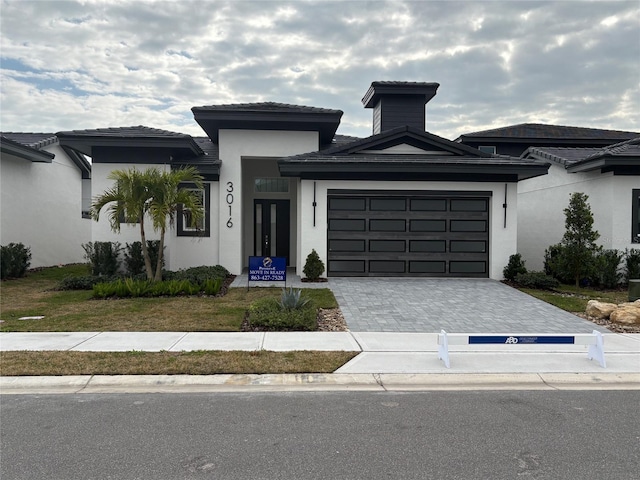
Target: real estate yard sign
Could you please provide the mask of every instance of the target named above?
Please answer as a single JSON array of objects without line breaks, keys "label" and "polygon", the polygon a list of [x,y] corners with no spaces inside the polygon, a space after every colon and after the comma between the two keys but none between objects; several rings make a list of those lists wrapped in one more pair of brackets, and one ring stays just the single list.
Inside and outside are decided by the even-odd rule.
[{"label": "real estate yard sign", "polygon": [[248,282],[258,281],[265,282],[286,282],[286,257],[267,257],[249,256],[249,269]]}]

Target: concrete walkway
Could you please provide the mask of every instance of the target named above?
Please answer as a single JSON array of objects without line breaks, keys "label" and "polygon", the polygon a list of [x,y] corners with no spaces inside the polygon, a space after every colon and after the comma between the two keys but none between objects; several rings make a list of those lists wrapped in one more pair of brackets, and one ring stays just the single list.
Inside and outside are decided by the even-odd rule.
[{"label": "concrete walkway", "polygon": [[335,373],[354,374],[362,373],[383,374],[463,373],[484,374],[509,373],[590,373],[599,374],[640,373],[640,334],[604,334],[604,346],[607,368],[603,368],[595,361],[587,359],[587,347],[580,345],[463,345],[450,347],[451,368],[447,369],[438,357],[437,334],[425,333],[340,332],[269,332],[265,333],[205,332],[59,332],[36,333],[3,332],[0,336],[0,351],[43,351],[50,350],[73,351],[152,351],[236,350],[251,351],[265,350],[276,351],[310,350],[329,351],[353,351],[361,353],[339,369]]}]

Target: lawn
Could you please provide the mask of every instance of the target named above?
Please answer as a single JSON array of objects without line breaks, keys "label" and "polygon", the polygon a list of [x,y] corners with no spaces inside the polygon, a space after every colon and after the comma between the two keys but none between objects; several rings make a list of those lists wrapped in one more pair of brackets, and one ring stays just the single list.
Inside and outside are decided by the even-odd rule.
[{"label": "lawn", "polygon": [[[29,273],[25,278],[3,282],[0,298],[0,331],[50,331],[239,331],[246,311],[250,303],[259,298],[267,296],[279,297],[281,288],[232,288],[223,297],[193,296],[101,300],[93,299],[91,291],[56,291],[55,287],[62,278],[69,275],[83,275],[87,273],[85,265],[71,265],[62,267],[48,268]],[[337,302],[329,289],[303,289],[303,294],[313,299],[319,308],[337,308]],[[45,316],[40,320],[19,320],[20,317]]]},{"label": "lawn", "polygon": [[525,288],[519,289],[522,291],[537,298],[569,312],[585,312],[586,307],[588,300],[597,300],[603,302],[620,304],[628,301],[628,292],[626,289],[612,290],[599,290],[591,288],[579,287],[568,285],[562,285],[555,291],[538,290]]}]

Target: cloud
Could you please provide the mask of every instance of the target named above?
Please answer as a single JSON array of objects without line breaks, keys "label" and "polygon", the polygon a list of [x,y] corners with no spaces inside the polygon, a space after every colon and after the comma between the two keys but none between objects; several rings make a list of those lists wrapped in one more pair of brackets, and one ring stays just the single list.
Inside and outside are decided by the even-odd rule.
[{"label": "cloud", "polygon": [[360,100],[373,80],[431,81],[441,83],[438,95],[427,105],[428,131],[453,139],[463,133],[517,123],[539,122],[640,131],[640,40],[640,7],[636,1],[610,2],[517,2],[361,1],[261,2],[183,1],[179,2],[119,1],[48,2],[4,0],[0,20],[2,48],[1,120],[4,131],[47,131],[141,124],[203,136],[189,109],[201,105],[271,101],[345,110],[339,133],[363,136],[371,134],[371,111],[363,108]]}]

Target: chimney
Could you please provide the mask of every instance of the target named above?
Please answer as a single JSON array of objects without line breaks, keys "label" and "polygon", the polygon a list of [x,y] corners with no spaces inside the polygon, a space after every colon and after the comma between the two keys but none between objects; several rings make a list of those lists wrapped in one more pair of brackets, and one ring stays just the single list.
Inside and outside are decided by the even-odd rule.
[{"label": "chimney", "polygon": [[369,89],[362,100],[365,108],[373,108],[373,135],[401,126],[411,126],[425,132],[426,128],[425,119],[425,104],[435,96],[439,85],[438,83],[388,81],[377,81],[372,83]]}]

